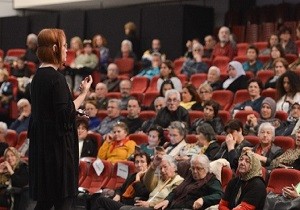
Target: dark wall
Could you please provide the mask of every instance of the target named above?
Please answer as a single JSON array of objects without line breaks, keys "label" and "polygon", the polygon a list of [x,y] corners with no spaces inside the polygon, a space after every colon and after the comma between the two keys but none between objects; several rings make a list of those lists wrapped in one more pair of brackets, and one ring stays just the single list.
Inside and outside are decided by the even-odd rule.
[{"label": "dark wall", "polygon": [[54,28],[58,27],[58,22],[59,14],[57,13],[46,13],[42,14],[30,16],[29,17],[29,23],[30,21],[29,29],[31,33],[33,33],[38,34],[40,30],[41,30],[44,28]]},{"label": "dark wall", "polygon": [[60,12],[59,17],[59,28],[63,29],[64,30],[67,37],[69,40],[71,37],[78,36],[84,38],[85,36],[85,11],[75,10],[71,10],[73,11],[66,11]]}]

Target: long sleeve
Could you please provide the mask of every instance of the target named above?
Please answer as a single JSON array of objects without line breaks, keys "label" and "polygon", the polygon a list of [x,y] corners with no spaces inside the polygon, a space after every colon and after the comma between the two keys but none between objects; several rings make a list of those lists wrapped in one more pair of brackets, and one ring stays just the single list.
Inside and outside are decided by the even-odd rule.
[{"label": "long sleeve", "polygon": [[98,152],[98,158],[106,160],[107,158],[107,154],[111,145],[111,143],[107,141],[104,141],[104,142],[100,148]]},{"label": "long sleeve", "polygon": [[11,177],[12,186],[15,187],[21,187],[21,188],[27,185],[28,185],[29,181],[28,167],[26,163],[20,163],[19,168],[15,170],[15,172]]}]

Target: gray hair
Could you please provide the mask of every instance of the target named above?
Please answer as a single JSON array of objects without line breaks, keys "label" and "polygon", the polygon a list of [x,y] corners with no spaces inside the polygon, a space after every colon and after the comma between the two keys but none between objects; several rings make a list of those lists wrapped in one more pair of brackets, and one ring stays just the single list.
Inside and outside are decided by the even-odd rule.
[{"label": "gray hair", "polygon": [[210,84],[206,83],[204,83],[200,85],[198,89],[199,92],[202,88],[203,88],[208,91],[210,92],[214,91],[213,90]]},{"label": "gray hair", "polygon": [[168,162],[170,166],[174,167],[175,171],[177,171],[177,163],[174,157],[170,155],[163,155],[162,158],[162,160],[164,160]]},{"label": "gray hair", "polygon": [[272,138],[274,138],[271,140],[274,140],[275,136],[275,128],[271,123],[267,122],[263,123],[260,125],[258,130],[258,134],[260,134],[262,130],[266,129],[270,129],[272,134]]},{"label": "gray hair", "polygon": [[32,33],[27,36],[27,41],[31,41],[36,44],[38,43],[38,38],[36,34]]},{"label": "gray hair", "polygon": [[8,128],[6,123],[4,122],[0,122],[0,128],[6,136],[7,133],[7,130]]},{"label": "gray hair", "polygon": [[114,63],[110,63],[107,68],[108,71],[109,67],[113,66],[113,69],[115,73],[119,74],[119,70],[118,66]]},{"label": "gray hair", "polygon": [[217,75],[220,76],[221,74],[220,69],[216,66],[211,66],[208,71],[208,72],[213,70],[216,71]]},{"label": "gray hair", "polygon": [[17,102],[17,107],[20,107],[22,103],[23,105],[24,103],[30,105],[30,103],[27,99],[23,98],[21,99]]},{"label": "gray hair", "polygon": [[178,121],[174,121],[170,123],[169,128],[170,129],[177,129],[180,135],[184,137],[185,139],[187,132],[187,125],[183,122]]},{"label": "gray hair", "polygon": [[173,94],[176,94],[176,97],[178,101],[181,101],[181,97],[179,91],[175,89],[169,89],[171,90],[167,90],[165,94],[165,100],[167,101],[169,96]]},{"label": "gray hair", "polygon": [[128,40],[126,40],[126,39],[122,41],[121,46],[126,45],[128,45],[131,52],[132,50],[132,42]]},{"label": "gray hair", "polygon": [[162,100],[165,102],[165,98],[161,96],[157,97],[154,101],[154,104],[158,103],[157,102],[157,101]]},{"label": "gray hair", "polygon": [[121,110],[121,106],[122,108],[121,104],[121,100],[113,98],[111,99],[109,99],[108,103],[116,103],[118,108]]},{"label": "gray hair", "polygon": [[207,156],[203,154],[197,154],[199,155],[194,155],[191,157],[190,164],[192,164],[192,162],[197,162],[201,164],[206,172],[207,173],[211,172],[210,171],[210,162]]}]

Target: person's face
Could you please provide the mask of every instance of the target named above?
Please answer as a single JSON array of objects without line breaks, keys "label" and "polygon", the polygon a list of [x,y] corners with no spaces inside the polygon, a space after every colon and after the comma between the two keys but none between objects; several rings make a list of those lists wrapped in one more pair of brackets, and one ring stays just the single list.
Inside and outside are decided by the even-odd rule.
[{"label": "person's face", "polygon": [[84,47],[84,53],[89,55],[92,54],[92,46],[88,44]]},{"label": "person's face", "polygon": [[86,103],[85,108],[86,114],[90,117],[95,117],[98,111],[98,109],[94,105],[90,103]]},{"label": "person's face", "polygon": [[228,69],[227,73],[228,71],[228,76],[232,77],[230,78],[235,78],[237,76],[237,72],[235,68],[234,67],[229,65]]},{"label": "person's face", "polygon": [[169,69],[167,65],[163,63],[160,68],[160,73],[162,77],[167,78],[171,72],[171,71],[170,67]]},{"label": "person's face", "polygon": [[286,93],[289,93],[291,88],[290,86],[290,82],[288,77],[284,77],[283,82],[283,86]]},{"label": "person's face", "polygon": [[130,52],[130,46],[126,43],[125,43],[121,45],[121,52],[125,53]]},{"label": "person's face", "polygon": [[142,155],[144,156],[136,156],[134,163],[136,171],[136,172],[145,171],[147,168],[148,167],[147,162],[146,156]]},{"label": "person's face", "polygon": [[193,49],[192,53],[194,57],[194,58],[199,55],[201,56],[203,54],[203,50],[199,47],[193,47]]},{"label": "person's face", "polygon": [[127,107],[128,113],[128,117],[133,118],[135,118],[139,116],[141,109],[137,101],[135,100],[129,100],[128,103]]},{"label": "person's face", "polygon": [[116,79],[118,76],[117,70],[117,66],[113,65],[109,65],[107,71],[107,75],[108,79]]},{"label": "person's face", "polygon": [[152,56],[152,62],[151,60],[152,64],[152,67],[159,67],[161,64],[161,57],[159,56],[154,55],[156,56]]},{"label": "person's face", "polygon": [[296,142],[295,140],[296,146],[298,146],[299,148],[300,144],[300,130],[299,127],[296,133]]},{"label": "person's face", "polygon": [[167,108],[171,111],[176,111],[178,108],[180,104],[180,99],[179,101],[176,94],[169,94],[168,98],[167,99]]},{"label": "person's face", "polygon": [[204,88],[200,88],[202,89],[199,89],[199,94],[201,101],[206,101],[211,100],[212,96],[212,92]]},{"label": "person's face", "polygon": [[108,102],[107,111],[107,116],[111,118],[115,118],[119,116],[120,114],[120,109],[118,107],[117,103],[111,102],[109,104]]},{"label": "person's face", "polygon": [[28,39],[26,44],[28,48],[29,49],[33,49],[34,51],[37,47],[37,45],[33,40],[29,39]]},{"label": "person's face", "polygon": [[274,45],[278,44],[278,37],[276,35],[272,35],[270,38],[269,43],[270,41],[270,46],[274,46]]},{"label": "person's face", "polygon": [[264,145],[270,145],[272,142],[273,138],[273,134],[271,129],[269,128],[264,128],[262,129],[261,129],[258,135],[259,139],[260,139],[260,143]]},{"label": "person's face", "polygon": [[103,44],[103,40],[101,36],[99,34],[97,37],[96,35],[96,39],[95,37],[97,47],[101,47]]},{"label": "person's face", "polygon": [[204,42],[205,40],[205,45],[206,49],[213,49],[214,45],[215,45],[215,41],[214,40],[211,36],[207,36],[206,38],[205,36]]},{"label": "person's face", "polygon": [[273,46],[271,49],[271,57],[274,59],[281,57],[280,51],[275,47]]},{"label": "person's face", "polygon": [[203,166],[199,161],[195,160],[191,162],[191,166],[190,168],[192,172],[193,179],[197,181],[203,179],[207,174],[207,172],[206,172],[204,167]]},{"label": "person's face", "polygon": [[222,27],[219,31],[219,34],[218,34],[220,42],[227,42],[229,41],[229,37],[230,33],[229,32],[226,28]]},{"label": "person's face", "polygon": [[275,63],[275,74],[276,76],[280,76],[284,73],[286,72],[286,68],[284,66],[282,62],[279,61]]},{"label": "person's face", "polygon": [[19,59],[17,61],[17,68],[19,69],[23,69],[25,64],[23,60]]},{"label": "person's face", "polygon": [[169,129],[169,135],[170,143],[173,145],[178,143],[182,141],[184,137],[184,136],[179,133],[179,130],[174,128],[175,129]]},{"label": "person's face", "polygon": [[197,136],[197,141],[198,139],[197,143],[200,144],[198,145],[202,147],[206,145],[208,141],[207,140],[205,136],[201,133],[200,132]]},{"label": "person's face", "polygon": [[295,118],[300,118],[300,105],[298,104],[294,104],[291,109],[291,111],[290,115]]},{"label": "person's face", "polygon": [[256,97],[260,96],[260,91],[261,91],[259,86],[257,82],[251,82],[248,87],[248,92],[251,97]]},{"label": "person's face", "polygon": [[160,100],[156,100],[154,105],[155,109],[156,113],[157,112],[161,109],[166,106],[166,104],[164,100],[162,99]]},{"label": "person's face", "polygon": [[173,178],[176,174],[175,169],[168,161],[164,160],[162,160],[160,166],[161,177],[163,181],[165,181],[169,179],[169,178]]},{"label": "person's face", "polygon": [[75,39],[71,39],[70,46],[71,49],[75,51],[80,50],[80,46],[79,42]]},{"label": "person's face", "polygon": [[214,83],[218,81],[219,80],[219,76],[216,70],[212,69],[209,69],[207,76],[207,81],[211,83]]},{"label": "person's face", "polygon": [[80,124],[77,128],[78,135],[78,139],[81,140],[85,140],[88,134],[88,130],[85,126],[81,125]]},{"label": "person's face", "polygon": [[17,158],[13,152],[12,151],[8,151],[5,157],[5,159],[12,167],[16,166],[17,162]]},{"label": "person's face", "polygon": [[126,97],[130,96],[131,90],[131,86],[129,82],[125,81],[123,82],[121,82],[120,85],[120,92],[122,97]]},{"label": "person's face", "polygon": [[20,104],[18,108],[20,113],[23,113],[21,112],[26,113],[31,113],[31,105],[27,103],[24,103]]},{"label": "person's face", "polygon": [[159,133],[155,130],[151,130],[148,134],[148,143],[151,148],[158,146],[159,142],[160,142],[159,137]]},{"label": "person's face", "polygon": [[250,158],[246,155],[244,155],[240,157],[238,161],[238,172],[242,175],[247,174],[250,170],[251,166],[251,162]]},{"label": "person's face", "polygon": [[187,88],[183,88],[182,93],[182,101],[185,102],[190,102],[192,100],[192,96]]},{"label": "person's face", "polygon": [[105,97],[107,93],[107,89],[104,84],[97,84],[95,90],[95,94],[96,92],[97,97],[102,98],[104,98]]},{"label": "person's face", "polygon": [[212,120],[215,116],[214,115],[214,110],[212,106],[206,105],[204,109],[204,119],[208,120]]},{"label": "person's face", "polygon": [[114,139],[118,141],[120,141],[124,139],[125,139],[128,134],[124,129],[118,126],[114,126],[113,129]]},{"label": "person's face", "polygon": [[271,118],[271,114],[272,112],[271,107],[267,104],[263,104],[261,108],[261,114],[262,118],[267,119]]},{"label": "person's face", "polygon": [[66,62],[67,54],[67,50],[68,46],[67,45],[65,37],[62,41],[61,53],[61,57],[63,62]]},{"label": "person's face", "polygon": [[255,50],[253,49],[248,49],[247,51],[247,55],[246,53],[248,60],[253,61],[257,59],[257,55]]},{"label": "person's face", "polygon": [[167,90],[171,90],[173,88],[171,84],[164,84],[162,88],[162,92],[164,97],[165,95],[165,94]]},{"label": "person's face", "polygon": [[289,31],[286,31],[280,35],[280,37],[281,41],[286,42],[288,42],[291,38],[291,33],[290,35]]},{"label": "person's face", "polygon": [[152,42],[152,49],[155,51],[159,51],[161,46],[160,45],[160,41],[158,39],[154,39]]}]

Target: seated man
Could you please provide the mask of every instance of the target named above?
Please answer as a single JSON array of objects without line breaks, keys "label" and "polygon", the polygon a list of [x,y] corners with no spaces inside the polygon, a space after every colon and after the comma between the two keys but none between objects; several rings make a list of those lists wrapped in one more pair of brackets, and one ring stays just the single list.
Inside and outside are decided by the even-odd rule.
[{"label": "seated man", "polygon": [[216,44],[216,40],[214,36],[210,35],[206,35],[208,36],[205,36],[204,40],[205,44],[204,47],[204,51],[203,58],[206,58],[210,59],[211,57],[211,55]]},{"label": "seated man", "polygon": [[98,110],[105,110],[107,109],[108,99],[106,96],[108,91],[106,84],[100,82],[100,83],[97,84],[95,88],[95,92],[94,92],[90,94],[89,99],[96,100],[96,105]]},{"label": "seated man", "polygon": [[120,83],[119,88],[120,86],[121,100],[120,98],[121,102],[121,109],[123,110],[127,110],[127,105],[129,100],[131,96],[130,97],[132,86],[132,84],[130,80],[122,80]]},{"label": "seated man", "polygon": [[152,53],[159,53],[161,54],[161,58],[164,62],[166,60],[166,56],[165,54],[161,52],[161,43],[159,39],[156,38],[152,40],[152,44],[151,49],[146,50],[143,55],[142,58],[142,59],[146,59],[151,60],[152,58]]},{"label": "seated man", "polygon": [[31,113],[31,106],[30,102],[26,99],[22,98],[24,99],[20,99],[17,103],[17,106],[20,114],[18,118],[10,125],[9,129],[15,130],[18,134],[19,133],[23,131],[27,131],[28,129],[29,122]]},{"label": "seated man", "polygon": [[118,92],[119,90],[119,86],[120,80],[118,78],[119,74],[119,70],[117,65],[114,63],[110,63],[107,68],[107,74],[105,80],[103,80],[103,83],[106,84],[109,93],[110,92]]}]

